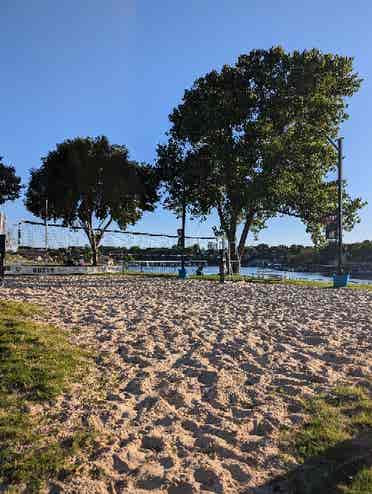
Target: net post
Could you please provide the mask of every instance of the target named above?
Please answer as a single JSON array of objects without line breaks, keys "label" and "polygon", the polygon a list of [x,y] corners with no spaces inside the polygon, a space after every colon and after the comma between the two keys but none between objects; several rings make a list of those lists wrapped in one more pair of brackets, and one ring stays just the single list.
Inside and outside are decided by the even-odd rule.
[{"label": "net post", "polygon": [[23,221],[19,221],[21,222],[18,222],[18,226],[17,243],[17,251],[18,251],[21,245],[22,239],[22,229],[21,231]]},{"label": "net post", "polygon": [[225,267],[226,261],[225,242],[225,240],[223,236],[221,240],[220,259],[219,273],[220,279],[220,283],[224,283],[225,282],[225,278],[226,266]]},{"label": "net post", "polygon": [[45,202],[45,223],[44,221],[45,235],[44,239],[45,245],[45,255],[47,260],[48,252],[48,199],[46,199]]},{"label": "net post", "polygon": [[6,243],[5,222],[5,217],[1,212],[0,215],[0,286],[3,284],[5,272],[5,261]]},{"label": "net post", "polygon": [[185,203],[183,203],[182,208],[182,217],[181,238],[181,269],[179,270],[178,277],[181,279],[185,279],[187,276],[187,272],[185,266],[185,244],[186,238],[185,234],[186,222],[186,207]]}]

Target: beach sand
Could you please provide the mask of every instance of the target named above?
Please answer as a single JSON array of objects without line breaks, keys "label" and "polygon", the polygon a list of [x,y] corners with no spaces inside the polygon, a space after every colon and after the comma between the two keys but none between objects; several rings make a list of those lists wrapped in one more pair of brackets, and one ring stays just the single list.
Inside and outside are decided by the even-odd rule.
[{"label": "beach sand", "polygon": [[94,424],[104,439],[73,478],[52,482],[50,492],[83,493],[151,493],[188,494],[202,492],[260,494],[271,492],[267,482],[282,471],[283,465],[278,454],[278,439],[281,426],[299,427],[304,419],[300,400],[315,393],[326,392],[339,383],[361,384],[370,376],[372,360],[372,292],[360,290],[338,290],[279,285],[264,285],[239,282],[220,283],[194,280],[185,281],[134,277],[93,276],[89,277],[29,277],[9,279],[1,292],[6,298],[42,304],[47,310],[48,320],[68,333],[71,340],[96,353],[97,376],[110,383],[104,400],[79,399],[90,394],[89,385],[82,390],[78,385],[56,403],[62,428],[77,418],[85,423]]}]

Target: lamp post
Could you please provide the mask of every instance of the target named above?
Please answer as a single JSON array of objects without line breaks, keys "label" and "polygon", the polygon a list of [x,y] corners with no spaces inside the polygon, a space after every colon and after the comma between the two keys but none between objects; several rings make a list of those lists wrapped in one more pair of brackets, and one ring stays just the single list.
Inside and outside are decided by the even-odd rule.
[{"label": "lamp post", "polygon": [[343,274],[343,263],[342,259],[343,243],[343,222],[342,199],[343,201],[342,192],[342,177],[343,171],[342,167],[343,163],[343,158],[342,154],[343,146],[343,138],[341,137],[337,140],[338,148],[338,274],[341,275]]},{"label": "lamp post", "polygon": [[342,208],[343,196],[342,184],[343,176],[343,137],[339,137],[336,141],[327,136],[329,143],[336,149],[338,156],[338,178],[337,182],[338,190],[338,202],[337,225],[338,252],[337,275],[334,276],[334,287],[342,287],[347,286],[349,275],[344,273],[343,260],[343,212]]}]

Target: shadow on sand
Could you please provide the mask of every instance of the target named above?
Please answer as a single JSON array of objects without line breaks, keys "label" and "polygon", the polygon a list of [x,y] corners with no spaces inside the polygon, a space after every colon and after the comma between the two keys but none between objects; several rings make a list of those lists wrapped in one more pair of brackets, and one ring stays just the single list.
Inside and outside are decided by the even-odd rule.
[{"label": "shadow on sand", "polygon": [[[342,494],[346,491],[341,487],[350,485],[353,480],[363,469],[372,467],[372,433],[368,432],[352,439],[341,442],[335,446],[326,450],[322,456],[311,458],[307,460],[300,466],[286,475],[274,479],[259,487],[252,492],[255,494]],[[372,474],[369,481],[364,479],[363,486],[358,489],[346,492],[352,492],[356,494],[365,494],[372,493]]]}]

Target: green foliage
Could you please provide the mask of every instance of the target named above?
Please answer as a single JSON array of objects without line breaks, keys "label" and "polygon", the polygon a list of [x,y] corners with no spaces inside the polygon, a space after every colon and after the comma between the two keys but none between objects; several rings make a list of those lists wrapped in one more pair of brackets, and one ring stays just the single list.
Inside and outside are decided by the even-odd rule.
[{"label": "green foliage", "polygon": [[[347,118],[345,98],[353,95],[359,88],[361,81],[353,71],[352,58],[322,53],[316,49],[300,52],[286,53],[280,46],[267,50],[255,50],[240,57],[234,66],[224,66],[220,72],[213,71],[195,81],[191,89],[185,91],[182,102],[170,115],[171,126],[168,144],[158,147],[158,169],[168,194],[166,204],[176,211],[182,201],[186,201],[192,214],[203,217],[214,209],[218,212],[221,230],[227,235],[232,253],[242,254],[248,232],[258,233],[268,219],[281,213],[303,219],[316,241],[321,241],[324,219],[335,210],[337,202],[335,182],[326,182],[327,175],[335,169],[335,151],[326,137],[335,138],[341,123]],[[344,214],[346,227],[350,229],[358,219],[357,212],[363,204],[360,198],[350,199],[345,192]],[[235,242],[238,224],[243,222],[245,226],[237,249]]]},{"label": "green foliage", "polygon": [[18,198],[22,187],[21,184],[21,179],[16,175],[15,168],[11,166],[7,166],[2,162],[2,158],[0,155],[0,205],[4,203],[9,200],[14,200]]},{"label": "green foliage", "polygon": [[[328,265],[329,270],[337,258],[337,243],[329,243],[321,247],[294,245],[288,246],[284,245],[270,246],[263,243],[253,246],[245,247],[241,259],[243,266],[261,266],[267,264],[277,264],[300,271],[304,270],[316,272],[321,269],[320,265]],[[168,247],[142,247],[134,246],[129,248],[109,246],[100,246],[100,253],[122,259],[126,256],[131,260],[137,259],[148,260],[170,259],[182,253],[178,246]],[[365,271],[372,270],[372,241],[365,241],[351,244],[344,244],[344,265],[354,274],[356,270],[352,263],[357,263],[359,269]],[[195,245],[185,248],[185,255],[189,257],[197,256],[199,260],[207,261],[208,265],[218,265],[220,261],[220,253],[213,249],[205,249]],[[90,252],[89,248],[80,247],[72,250],[75,258],[83,257],[88,259]],[[66,251],[62,249],[50,249],[49,253],[53,258],[63,260],[66,256]],[[8,254],[8,264],[27,261],[18,254]]]},{"label": "green foliage", "polygon": [[[124,230],[128,224],[133,224],[139,219],[144,211],[152,211],[157,200],[157,178],[150,166],[129,160],[129,152],[125,146],[110,144],[105,136],[95,138],[77,138],[61,143],[42,160],[42,167],[31,171],[31,177],[26,196],[25,206],[37,217],[46,218],[46,199],[48,199],[48,219],[61,220],[64,225],[73,227],[77,225],[83,227],[93,252],[93,263],[97,264],[97,249],[105,232],[114,220]],[[95,220],[100,224],[94,229]]]},{"label": "green foliage", "polygon": [[314,398],[305,404],[305,412],[309,417],[307,423],[297,432],[287,431],[284,436],[285,451],[294,456],[296,460],[301,462],[302,466],[298,469],[289,473],[289,485],[288,492],[299,494],[314,494],[325,491],[329,494],[370,494],[372,484],[372,396],[369,390],[359,387],[348,387],[342,386],[335,389],[331,395]]},{"label": "green foliage", "polygon": [[353,479],[352,483],[349,487],[345,487],[341,490],[343,494],[368,494],[372,492],[372,468],[365,468],[358,472],[354,479]]},{"label": "green foliage", "polygon": [[24,485],[27,492],[38,493],[44,481],[54,476],[68,464],[68,460],[82,447],[87,448],[92,438],[91,433],[83,431],[72,436],[68,442],[60,443],[50,434],[46,433],[43,417],[38,413],[32,413],[32,409],[58,396],[79,373],[87,369],[87,361],[82,351],[70,345],[63,334],[55,328],[33,322],[30,318],[41,313],[40,308],[27,304],[0,300],[0,483],[19,489]]}]

